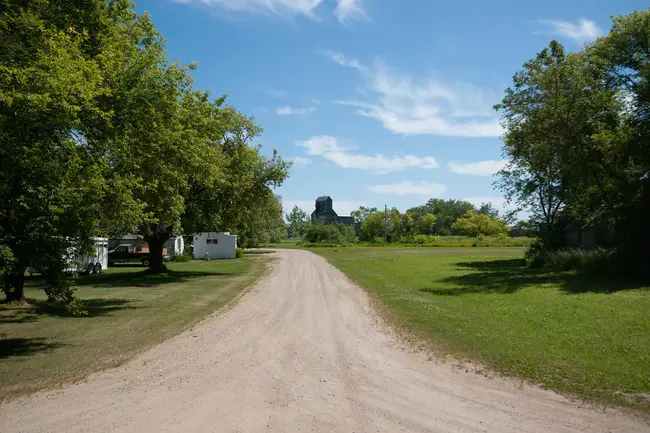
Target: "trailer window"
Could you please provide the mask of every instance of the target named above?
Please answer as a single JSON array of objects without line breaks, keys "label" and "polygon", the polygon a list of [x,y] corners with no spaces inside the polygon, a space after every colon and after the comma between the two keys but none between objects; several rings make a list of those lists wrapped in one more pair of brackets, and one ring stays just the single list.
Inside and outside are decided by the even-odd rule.
[{"label": "trailer window", "polygon": [[206,239],[206,244],[218,244],[218,239]]}]

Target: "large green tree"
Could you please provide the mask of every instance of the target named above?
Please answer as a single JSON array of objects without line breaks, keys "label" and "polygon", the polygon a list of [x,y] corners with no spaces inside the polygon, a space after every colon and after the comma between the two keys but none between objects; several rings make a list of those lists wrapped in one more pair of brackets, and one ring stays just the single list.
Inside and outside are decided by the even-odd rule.
[{"label": "large green tree", "polygon": [[[608,187],[586,197],[588,207],[599,206],[599,215],[612,219],[615,230],[615,241],[624,258],[621,262],[633,270],[650,271],[650,258],[647,253],[647,247],[650,242],[650,226],[647,222],[647,217],[650,213],[650,10],[646,9],[613,18],[613,27],[608,35],[599,39],[585,50],[592,68],[604,69],[606,89],[615,93],[622,102],[620,125],[615,131],[605,131],[598,136],[603,155],[603,170],[597,171],[598,182]],[[599,167],[586,166],[585,171]]]},{"label": "large green tree", "polygon": [[531,212],[546,247],[555,248],[562,244],[560,221],[562,216],[580,218],[586,221],[597,210],[596,202],[583,199],[598,191],[607,191],[611,186],[600,173],[606,164],[603,148],[604,138],[615,131],[619,121],[621,107],[614,91],[604,87],[604,69],[596,63],[591,62],[581,53],[566,54],[559,42],[553,41],[533,59],[525,63],[523,69],[514,75],[513,86],[507,89],[503,101],[495,107],[502,113],[504,150],[508,163],[499,173],[500,179],[497,183],[510,201]]},{"label": "large green tree", "polygon": [[301,209],[297,206],[294,206],[292,210],[288,213],[286,217],[288,226],[287,229],[288,233],[288,237],[294,239],[300,239],[307,228],[309,224],[309,220],[307,214]]},{"label": "large green tree", "polygon": [[359,238],[364,241],[371,242],[375,242],[385,240],[389,242],[397,242],[402,234],[402,216],[397,208],[393,208],[383,212],[377,212],[367,215],[365,221],[359,231]]},{"label": "large green tree", "polygon": [[[142,24],[126,1],[83,0],[75,1],[4,1],[0,2],[0,162],[0,240],[11,250],[13,257],[10,270],[6,273],[3,285],[8,301],[23,298],[24,272],[28,265],[35,264],[44,269],[53,282],[60,282],[67,252],[72,249],[81,250],[92,248],[87,237],[98,233],[104,215],[117,208],[103,205],[126,192],[121,183],[107,184],[106,178],[111,168],[106,157],[114,148],[109,135],[111,112],[104,102],[114,91],[111,78],[117,74],[115,58],[120,56]],[[51,297],[58,297],[56,290],[50,290]]]},{"label": "large green tree", "polygon": [[170,63],[161,36],[154,32],[146,41],[150,48],[140,55],[136,64],[128,68],[126,73],[116,78],[119,98],[112,99],[117,150],[111,156],[111,165],[117,178],[129,185],[133,200],[142,208],[141,217],[130,227],[121,227],[139,232],[149,244],[152,271],[164,271],[163,244],[175,233],[182,230],[186,235],[201,231],[230,231],[240,234],[242,241],[264,239],[263,233],[278,235],[278,228],[282,220],[282,210],[271,191],[287,177],[289,164],[275,153],[270,158],[262,155],[260,147],[250,143],[262,130],[254,121],[226,103],[226,97],[212,98],[209,93],[193,89],[193,81],[190,74],[195,65],[182,66],[177,63]]},{"label": "large green tree", "polygon": [[365,223],[367,217],[379,211],[375,207],[369,208],[364,206],[360,206],[357,210],[351,212],[351,215],[354,219],[356,223],[361,225]]},{"label": "large green tree", "polygon": [[471,210],[476,210],[472,203],[462,200],[448,200],[432,198],[424,205],[409,209],[407,212],[414,216],[416,228],[420,218],[424,217],[428,214],[432,214],[436,217],[435,228],[431,234],[448,235],[452,234],[452,226],[455,221]]},{"label": "large green tree", "polygon": [[472,210],[457,220],[452,227],[454,231],[460,234],[473,237],[484,236],[493,236],[506,235],[510,230],[506,223],[498,218],[489,215],[485,213],[480,213]]}]

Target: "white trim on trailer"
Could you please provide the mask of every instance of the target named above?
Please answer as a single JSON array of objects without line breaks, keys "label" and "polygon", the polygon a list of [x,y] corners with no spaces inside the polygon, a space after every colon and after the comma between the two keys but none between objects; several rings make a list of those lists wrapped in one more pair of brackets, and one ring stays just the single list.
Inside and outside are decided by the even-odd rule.
[{"label": "white trim on trailer", "polygon": [[68,272],[83,273],[103,273],[108,267],[108,239],[103,237],[94,237],[90,240],[94,241],[95,247],[95,254],[83,255],[85,254],[77,254],[73,251],[71,251],[68,261]]}]

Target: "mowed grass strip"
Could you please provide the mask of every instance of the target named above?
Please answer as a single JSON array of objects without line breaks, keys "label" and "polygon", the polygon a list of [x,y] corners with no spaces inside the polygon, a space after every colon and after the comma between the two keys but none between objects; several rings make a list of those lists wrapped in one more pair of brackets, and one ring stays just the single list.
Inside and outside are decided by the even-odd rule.
[{"label": "mowed grass strip", "polygon": [[523,250],[496,248],[331,248],[312,250],[324,257],[381,301],[397,324],[432,344],[437,351],[464,359],[475,360],[506,374],[530,379],[552,389],[570,392],[589,399],[635,406],[650,411],[650,288],[632,281],[593,279],[571,273],[552,273],[524,268],[522,259]]},{"label": "mowed grass strip", "polygon": [[53,307],[46,302],[46,296],[39,286],[43,282],[38,278],[29,279],[26,294],[30,301],[21,305],[0,306],[0,400],[79,380],[96,371],[120,365],[137,354],[179,333],[236,298],[262,274],[265,267],[260,256],[233,260],[196,261],[169,264],[169,272],[158,275],[149,274],[141,267],[129,266],[110,268],[104,274],[80,277],[77,282],[79,286],[78,297],[83,300],[89,315],[85,317],[70,317],[62,309]]}]

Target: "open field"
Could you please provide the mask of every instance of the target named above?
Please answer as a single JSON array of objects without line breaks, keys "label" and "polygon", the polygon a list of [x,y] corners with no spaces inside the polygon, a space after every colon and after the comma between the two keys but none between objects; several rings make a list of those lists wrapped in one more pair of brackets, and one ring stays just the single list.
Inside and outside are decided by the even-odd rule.
[{"label": "open field", "polygon": [[234,299],[257,278],[263,273],[264,265],[259,256],[234,260],[197,261],[169,264],[169,272],[158,275],[149,274],[142,267],[125,265],[108,269],[104,274],[85,276],[78,279],[78,297],[83,300],[89,315],[85,317],[70,317],[62,310],[47,303],[45,294],[39,287],[41,280],[37,278],[28,279],[26,294],[30,301],[19,306],[0,307],[0,400],[82,379],[91,372],[119,365],[141,352],[177,334]]},{"label": "open field", "polygon": [[506,374],[530,379],[552,389],[570,392],[589,399],[633,405],[646,410],[650,408],[650,287],[624,281],[590,279],[571,273],[551,273],[522,267],[523,249],[483,248],[317,248],[312,251],[320,254],[368,291],[386,307],[388,320],[428,342],[439,352],[477,361]]}]

